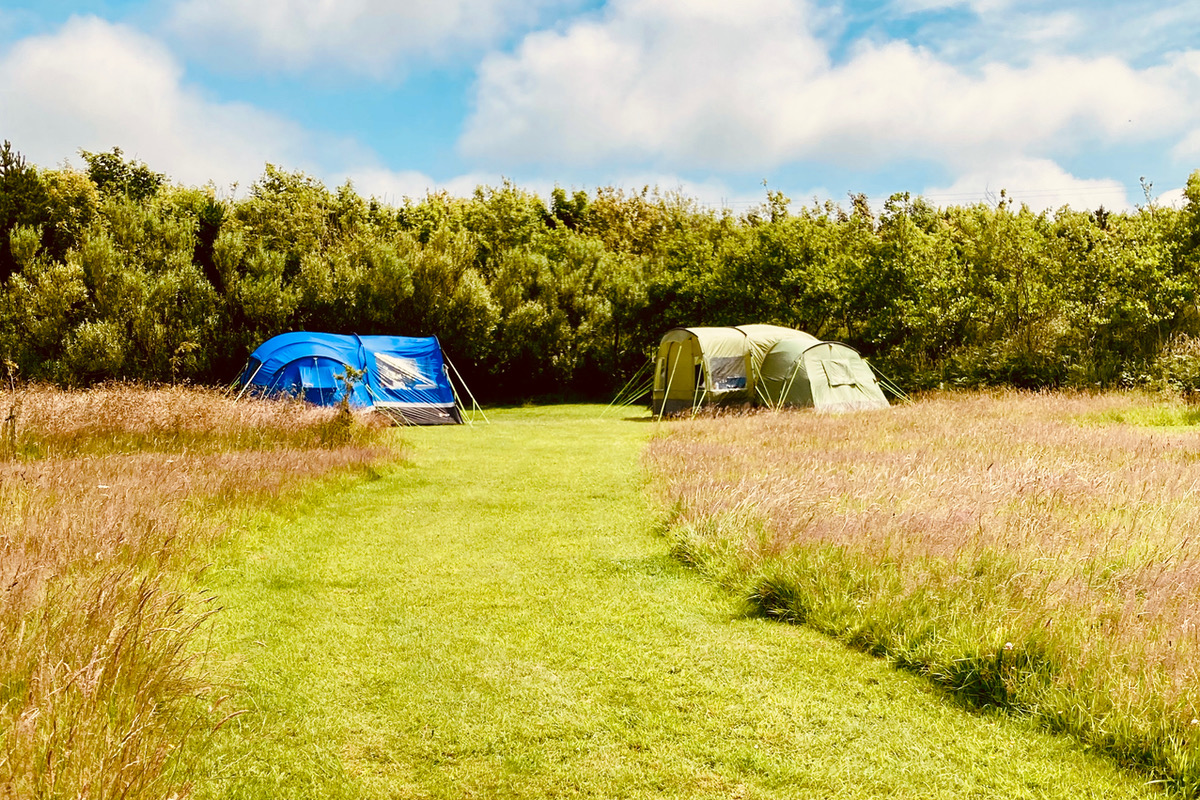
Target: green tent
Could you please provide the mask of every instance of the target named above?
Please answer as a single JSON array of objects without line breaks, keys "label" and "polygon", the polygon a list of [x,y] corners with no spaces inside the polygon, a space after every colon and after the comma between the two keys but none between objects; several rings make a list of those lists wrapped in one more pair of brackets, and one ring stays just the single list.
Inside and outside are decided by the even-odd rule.
[{"label": "green tent", "polygon": [[820,410],[840,410],[887,407],[888,403],[870,367],[852,347],[836,342],[811,343],[799,338],[786,338],[776,342],[764,356],[761,363],[758,393],[761,399],[772,408],[787,406],[813,407]]},{"label": "green tent", "polygon": [[655,414],[672,414],[710,404],[762,404],[770,407],[801,406],[829,410],[884,407],[888,405],[871,369],[853,348],[834,342],[822,342],[807,333],[777,325],[751,324],[734,327],[696,327],[671,329],[662,338],[654,362],[652,409]]}]

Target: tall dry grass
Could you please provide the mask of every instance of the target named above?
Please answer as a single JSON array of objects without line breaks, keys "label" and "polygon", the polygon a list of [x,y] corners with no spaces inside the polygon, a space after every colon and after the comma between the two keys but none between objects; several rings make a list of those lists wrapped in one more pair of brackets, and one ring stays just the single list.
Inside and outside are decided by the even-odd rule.
[{"label": "tall dry grass", "polygon": [[37,386],[6,397],[11,424],[0,447],[0,642],[0,798],[130,798],[183,796],[188,790],[178,771],[190,750],[221,718],[220,697],[209,685],[197,636],[211,608],[198,580],[205,546],[220,535],[230,507],[281,492],[307,478],[369,464],[382,455],[373,426],[330,410],[263,401],[235,402],[211,391],[118,386],[68,393]]},{"label": "tall dry grass", "polygon": [[1068,732],[1192,797],[1200,793],[1200,429],[1146,427],[1128,421],[1186,421],[1197,415],[1172,401],[1141,395],[1078,396],[1009,394],[942,396],[878,413],[834,415],[790,413],[711,418],[678,425],[650,445],[645,461],[664,502],[678,554],[744,596],[758,611],[809,624],[929,676],[972,704],[1001,706],[1032,716],[1051,729]]}]

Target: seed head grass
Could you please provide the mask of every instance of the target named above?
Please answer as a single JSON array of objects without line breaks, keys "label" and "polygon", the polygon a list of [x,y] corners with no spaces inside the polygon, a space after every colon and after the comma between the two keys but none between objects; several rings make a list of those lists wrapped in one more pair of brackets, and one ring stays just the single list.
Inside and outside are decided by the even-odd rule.
[{"label": "seed head grass", "polygon": [[942,395],[883,412],[836,415],[795,412],[719,416],[671,426],[669,435],[652,440],[645,459],[666,514],[677,555],[743,597],[752,610],[816,628],[929,677],[972,706],[1006,708],[1078,738],[1190,797],[1200,795],[1200,433],[1190,428],[1192,409],[1154,395],[990,394]]},{"label": "seed head grass", "polygon": [[208,391],[114,386],[83,392],[63,392],[37,386],[21,391],[0,462],[0,668],[0,797],[142,798],[185,794],[176,770],[221,718],[221,699],[208,680],[200,636],[213,604],[198,583],[205,550],[222,534],[231,514],[255,501],[278,496],[305,479],[369,464],[385,451],[371,444],[376,428],[366,421],[349,430],[332,411],[263,401],[237,402]]}]

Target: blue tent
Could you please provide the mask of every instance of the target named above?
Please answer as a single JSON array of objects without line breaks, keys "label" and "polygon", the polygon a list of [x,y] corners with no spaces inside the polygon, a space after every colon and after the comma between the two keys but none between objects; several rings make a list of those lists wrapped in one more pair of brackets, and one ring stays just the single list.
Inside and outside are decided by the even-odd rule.
[{"label": "blue tent", "polygon": [[435,337],[362,336],[307,332],[292,332],[276,336],[263,343],[252,354],[239,382],[250,392],[267,396],[292,396],[320,405],[336,405],[345,395],[345,384],[339,377],[348,365],[364,373],[349,397],[350,406],[385,411],[410,424],[434,424],[461,423],[462,419],[445,368],[440,345]]}]

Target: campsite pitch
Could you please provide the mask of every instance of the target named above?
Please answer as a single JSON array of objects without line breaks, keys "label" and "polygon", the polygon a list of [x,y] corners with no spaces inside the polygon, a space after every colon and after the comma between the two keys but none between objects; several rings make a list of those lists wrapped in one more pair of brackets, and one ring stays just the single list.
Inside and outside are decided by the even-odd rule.
[{"label": "campsite pitch", "polygon": [[216,731],[194,793],[199,798],[721,797],[780,798],[1142,797],[1155,794],[1105,761],[1088,756],[1066,739],[1046,736],[1004,717],[965,713],[920,680],[798,627],[745,617],[726,595],[671,559],[643,490],[638,454],[658,424],[601,415],[601,407],[557,407],[494,411],[490,426],[403,430],[408,460],[370,481],[346,481],[314,492],[291,515],[262,516],[222,553],[210,576],[224,606],[213,644],[229,661],[232,703],[245,711]]}]

